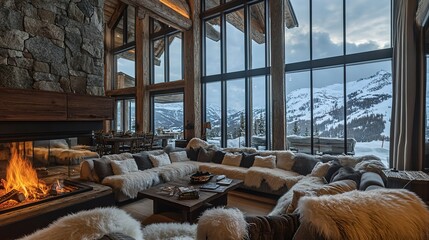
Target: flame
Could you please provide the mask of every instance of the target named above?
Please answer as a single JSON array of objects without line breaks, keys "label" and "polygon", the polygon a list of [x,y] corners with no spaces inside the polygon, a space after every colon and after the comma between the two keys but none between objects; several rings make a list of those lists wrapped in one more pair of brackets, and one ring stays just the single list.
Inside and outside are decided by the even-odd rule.
[{"label": "flame", "polygon": [[9,162],[8,166],[6,170],[6,178],[5,185],[6,193],[14,189],[15,189],[21,192],[26,198],[33,199],[37,199],[45,196],[49,194],[49,188],[43,181],[39,180],[37,176],[37,172],[33,168],[31,163],[18,153],[19,151],[14,143],[11,147],[11,158]]}]

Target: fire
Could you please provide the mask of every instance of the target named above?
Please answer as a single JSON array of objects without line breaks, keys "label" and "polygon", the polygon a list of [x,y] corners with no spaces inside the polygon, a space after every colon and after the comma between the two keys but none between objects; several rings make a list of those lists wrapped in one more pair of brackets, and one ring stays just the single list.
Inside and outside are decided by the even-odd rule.
[{"label": "fire", "polygon": [[8,166],[6,170],[6,181],[4,181],[4,185],[6,192],[8,192],[14,189],[20,191],[28,199],[38,199],[43,197],[49,194],[49,188],[43,181],[39,180],[37,176],[37,172],[33,168],[31,163],[22,156],[20,156],[18,148],[15,146],[11,146],[11,158]]}]

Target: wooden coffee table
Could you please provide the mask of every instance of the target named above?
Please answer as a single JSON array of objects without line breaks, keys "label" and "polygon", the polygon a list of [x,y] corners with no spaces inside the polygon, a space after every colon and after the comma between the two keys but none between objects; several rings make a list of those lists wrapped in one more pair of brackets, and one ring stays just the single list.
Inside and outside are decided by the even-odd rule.
[{"label": "wooden coffee table", "polygon": [[[190,184],[190,177],[188,177],[155,186],[146,190],[140,191],[138,197],[141,198],[148,198],[153,200],[153,210],[154,214],[165,212],[180,212],[184,221],[191,222],[195,222],[201,213],[209,207],[222,206],[227,205],[227,200],[228,192],[235,189],[240,186],[243,182],[242,180],[233,180],[231,184],[227,186],[221,186],[215,191],[207,191],[199,190],[199,199],[185,200],[179,200],[177,195],[171,196],[166,193],[162,192],[161,188],[166,187],[183,187],[192,186],[197,189],[203,184]],[[215,175],[211,181],[215,181],[216,177]]]}]

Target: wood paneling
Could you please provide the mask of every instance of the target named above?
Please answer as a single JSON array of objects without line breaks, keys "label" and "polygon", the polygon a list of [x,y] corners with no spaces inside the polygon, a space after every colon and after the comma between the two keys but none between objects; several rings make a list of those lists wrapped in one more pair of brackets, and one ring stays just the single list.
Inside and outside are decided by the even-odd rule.
[{"label": "wood paneling", "polygon": [[113,119],[113,111],[114,103],[113,99],[104,97],[85,96],[79,95],[67,95],[68,119],[71,120],[98,120]]},{"label": "wood paneling", "polygon": [[153,92],[160,91],[169,91],[174,90],[181,89],[185,87],[185,81],[183,80],[178,80],[180,81],[166,82],[154,84],[149,85],[146,87],[147,91]]},{"label": "wood paneling", "polygon": [[54,120],[58,121],[67,119],[67,95],[59,93],[42,91],[0,88],[0,121],[31,121]]}]

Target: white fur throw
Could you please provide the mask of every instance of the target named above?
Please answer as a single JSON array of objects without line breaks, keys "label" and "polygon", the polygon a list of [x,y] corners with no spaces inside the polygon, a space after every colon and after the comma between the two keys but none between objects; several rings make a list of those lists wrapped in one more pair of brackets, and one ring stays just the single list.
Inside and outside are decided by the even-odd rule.
[{"label": "white fur throw", "polygon": [[244,185],[250,187],[254,187],[259,188],[261,184],[264,180],[272,190],[277,190],[283,187],[283,186],[287,186],[289,189],[300,180],[304,177],[295,172],[290,171],[286,171],[278,168],[269,169],[262,167],[257,167],[253,166],[248,169],[245,176]]},{"label": "white fur throw", "polygon": [[121,175],[115,175],[106,177],[103,179],[102,184],[107,185],[115,189],[119,189],[125,195],[131,198],[137,198],[138,192],[149,188],[161,182],[159,176],[155,171],[151,171],[145,170],[146,171],[131,172],[127,174]]},{"label": "white fur throw", "polygon": [[117,208],[98,208],[86,211],[83,211],[60,218],[47,227],[21,239],[22,240],[33,240],[46,239],[53,240],[74,239],[87,240],[98,239],[107,234],[111,233],[118,232],[131,237],[137,240],[143,239],[143,234],[139,222],[122,210]]},{"label": "white fur throw", "polygon": [[188,223],[158,223],[156,224],[152,224],[147,226],[143,228],[143,233],[145,237],[145,240],[158,240],[162,239],[175,240],[194,240],[196,233],[197,225],[191,225]]},{"label": "white fur throw", "polygon": [[213,163],[207,163],[205,164],[199,164],[199,170],[202,171],[207,171],[213,174],[221,175],[225,175],[229,178],[243,180],[245,179],[248,170],[247,168],[225,165]]},{"label": "white fur throw", "polygon": [[233,208],[226,209],[226,208],[221,207],[219,208],[211,209],[204,212],[200,218],[198,222],[197,233],[197,240],[203,240],[207,239],[214,240],[236,240],[243,239],[247,238],[248,234],[247,229],[247,222],[246,222],[243,214],[240,210]]},{"label": "white fur throw", "polygon": [[331,196],[327,195],[318,197],[303,197],[299,202],[299,211],[301,219],[301,224],[306,224],[328,239],[346,239],[350,240],[371,239],[413,239],[420,240],[429,239],[429,211],[424,203],[413,193],[404,189],[380,189],[368,191],[354,191]]},{"label": "white fur throw", "polygon": [[210,146],[207,142],[199,138],[192,138],[189,142],[186,147],[186,149],[191,149],[189,148],[196,149],[197,149],[201,147],[204,148],[206,148]]},{"label": "white fur throw", "polygon": [[156,168],[149,169],[149,171],[153,171],[158,173],[161,179],[165,182],[167,182],[175,180],[192,174],[198,171],[198,166],[197,166],[189,161],[185,161],[187,162],[177,162],[167,165]]}]

